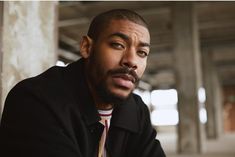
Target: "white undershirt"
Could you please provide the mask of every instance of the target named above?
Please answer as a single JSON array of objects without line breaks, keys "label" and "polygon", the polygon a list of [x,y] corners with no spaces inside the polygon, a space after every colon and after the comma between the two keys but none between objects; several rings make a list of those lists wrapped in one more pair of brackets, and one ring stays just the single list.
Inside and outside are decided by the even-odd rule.
[{"label": "white undershirt", "polygon": [[112,113],[113,109],[109,110],[98,110],[99,114],[101,118],[100,122],[103,126],[104,124],[104,130],[101,137],[99,144],[99,148],[98,157],[107,157],[107,152],[105,148],[105,143],[108,132],[109,126],[110,126],[110,122],[112,115]]}]

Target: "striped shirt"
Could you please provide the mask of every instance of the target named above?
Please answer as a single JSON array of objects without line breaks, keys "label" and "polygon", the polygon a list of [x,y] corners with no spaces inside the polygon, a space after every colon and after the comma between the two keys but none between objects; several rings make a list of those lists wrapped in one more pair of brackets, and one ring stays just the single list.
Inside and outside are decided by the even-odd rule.
[{"label": "striped shirt", "polygon": [[98,157],[108,157],[107,150],[106,152],[105,145],[106,137],[108,133],[108,130],[110,125],[110,121],[112,116],[112,111],[114,110],[110,109],[112,110],[98,110],[99,114],[101,118],[100,123],[104,125],[104,130],[102,134],[101,139],[99,143],[99,148]]}]

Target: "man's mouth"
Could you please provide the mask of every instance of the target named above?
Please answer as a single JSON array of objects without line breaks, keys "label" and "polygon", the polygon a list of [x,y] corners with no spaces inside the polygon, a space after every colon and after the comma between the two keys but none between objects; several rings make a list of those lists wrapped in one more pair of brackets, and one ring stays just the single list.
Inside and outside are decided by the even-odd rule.
[{"label": "man's mouth", "polygon": [[110,78],[112,78],[115,85],[126,89],[133,89],[137,83],[138,83],[139,79],[136,72],[132,69],[124,67],[124,69],[122,66],[122,68],[111,70],[107,73],[112,77]]},{"label": "man's mouth", "polygon": [[115,74],[117,75],[113,75],[112,77],[115,84],[124,88],[130,89],[134,88],[134,85],[136,81],[134,77],[128,74]]},{"label": "man's mouth", "polygon": [[133,83],[137,82],[136,81],[134,77],[132,75],[128,74],[117,74],[112,77],[118,77],[128,81],[131,81]]}]

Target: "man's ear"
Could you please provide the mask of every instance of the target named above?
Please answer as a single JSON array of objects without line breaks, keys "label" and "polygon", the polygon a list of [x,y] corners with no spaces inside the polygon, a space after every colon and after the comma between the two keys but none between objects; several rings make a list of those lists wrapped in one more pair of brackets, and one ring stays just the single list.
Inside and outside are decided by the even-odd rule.
[{"label": "man's ear", "polygon": [[92,48],[92,39],[88,36],[83,36],[81,41],[80,42],[80,55],[84,58],[88,58],[90,56]]}]

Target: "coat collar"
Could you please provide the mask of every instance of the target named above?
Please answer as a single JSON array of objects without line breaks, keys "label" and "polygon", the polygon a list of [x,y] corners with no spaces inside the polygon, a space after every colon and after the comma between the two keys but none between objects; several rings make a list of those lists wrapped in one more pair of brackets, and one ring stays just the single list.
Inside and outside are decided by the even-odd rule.
[{"label": "coat collar", "polygon": [[138,132],[139,128],[138,118],[137,105],[133,95],[132,93],[131,95],[126,101],[121,104],[117,104],[117,105],[114,110],[113,113],[111,121],[111,124],[116,127],[120,127],[121,128],[126,129],[133,132]]},{"label": "coat collar", "polygon": [[[79,109],[84,119],[88,126],[90,126],[98,122],[99,122],[100,118],[97,110],[94,103],[85,78],[84,65],[84,59],[81,59],[71,64],[66,67],[66,72],[65,76],[71,92],[76,103],[79,107]],[[111,126],[119,127],[123,129],[126,129],[133,132],[138,132],[139,127],[137,109],[137,105],[134,99],[134,97],[132,93],[131,95],[126,101],[121,104],[119,104],[114,108],[112,117],[111,122]]]}]

